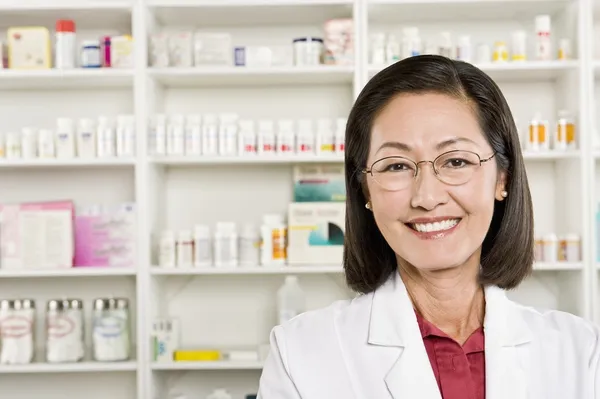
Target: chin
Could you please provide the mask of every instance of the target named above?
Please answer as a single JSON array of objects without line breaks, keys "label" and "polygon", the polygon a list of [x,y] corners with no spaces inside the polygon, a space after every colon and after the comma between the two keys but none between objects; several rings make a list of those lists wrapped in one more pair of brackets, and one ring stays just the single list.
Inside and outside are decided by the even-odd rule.
[{"label": "chin", "polygon": [[448,259],[446,256],[442,257],[429,256],[427,257],[417,257],[417,258],[409,256],[405,257],[399,256],[403,259],[416,269],[422,271],[436,271],[447,270],[456,268],[460,267],[465,264],[466,260],[463,262],[457,262],[455,257],[453,255],[452,259]]}]

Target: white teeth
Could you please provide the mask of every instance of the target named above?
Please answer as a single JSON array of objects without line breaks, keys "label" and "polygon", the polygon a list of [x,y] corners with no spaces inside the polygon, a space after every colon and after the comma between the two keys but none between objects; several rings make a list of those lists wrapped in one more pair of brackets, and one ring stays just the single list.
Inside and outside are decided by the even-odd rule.
[{"label": "white teeth", "polygon": [[438,222],[421,224],[423,223],[416,223],[412,224],[414,229],[420,232],[434,232],[447,230],[455,226],[460,220],[458,219],[451,219]]}]

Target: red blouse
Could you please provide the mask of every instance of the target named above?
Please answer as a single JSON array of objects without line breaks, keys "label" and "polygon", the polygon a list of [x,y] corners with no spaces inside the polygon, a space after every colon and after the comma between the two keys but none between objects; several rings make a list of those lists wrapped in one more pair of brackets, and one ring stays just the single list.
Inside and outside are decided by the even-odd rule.
[{"label": "red blouse", "polygon": [[443,399],[485,399],[485,370],[484,337],[483,327],[476,330],[461,347],[457,342],[435,326],[417,314],[417,319],[428,355]]}]

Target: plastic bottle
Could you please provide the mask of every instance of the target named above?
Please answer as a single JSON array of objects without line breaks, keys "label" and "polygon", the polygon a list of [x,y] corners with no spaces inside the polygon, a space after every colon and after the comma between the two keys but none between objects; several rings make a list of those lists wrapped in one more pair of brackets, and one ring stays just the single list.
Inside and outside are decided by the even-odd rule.
[{"label": "plastic bottle", "polygon": [[389,34],[387,38],[385,45],[385,54],[386,58],[385,59],[386,63],[391,64],[395,63],[395,62],[399,61],[400,57],[400,44],[395,35]]},{"label": "plastic bottle", "polygon": [[95,125],[93,120],[88,118],[83,118],[79,120],[77,136],[77,152],[79,157],[88,159],[96,157],[96,136]]},{"label": "plastic bottle", "polygon": [[177,114],[172,116],[169,124],[169,128],[167,132],[167,146],[168,154],[171,155],[179,156],[184,154],[185,133],[184,116],[180,114]]},{"label": "plastic bottle", "polygon": [[76,44],[75,23],[71,20],[59,20],[56,22],[55,45],[55,68],[60,69],[71,69],[76,67]]},{"label": "plastic bottle", "polygon": [[552,56],[551,37],[551,17],[548,15],[539,15],[535,17],[536,42],[535,44],[536,52],[535,52],[537,60],[547,61],[551,60]]},{"label": "plastic bottle", "polygon": [[297,147],[297,154],[315,154],[315,134],[314,134],[312,121],[309,119],[299,119],[298,122]]},{"label": "plastic bottle", "polygon": [[97,151],[98,157],[104,158],[105,157],[114,157],[116,148],[115,143],[115,130],[113,125],[109,118],[103,116],[98,117],[97,138]]},{"label": "plastic bottle", "polygon": [[21,147],[21,134],[18,132],[8,132],[6,135],[6,159],[17,159],[21,158],[22,154]]},{"label": "plastic bottle", "polygon": [[188,230],[183,230],[178,233],[177,242],[177,267],[192,267],[194,262],[193,260],[194,252],[194,241],[192,237],[192,232]]},{"label": "plastic bottle", "polygon": [[133,115],[119,115],[117,118],[116,141],[116,155],[119,157],[132,157],[134,154],[134,119]]},{"label": "plastic bottle", "polygon": [[[555,148],[560,149],[574,150],[577,148],[575,122],[569,111],[565,110],[560,110],[559,112],[557,124],[557,137],[558,143],[555,139]],[[556,148],[557,143],[560,148]]]},{"label": "plastic bottle", "polygon": [[263,120],[259,120],[258,125],[258,151],[259,155],[267,155],[274,154],[276,149],[274,125],[273,121],[265,119]]},{"label": "plastic bottle", "polygon": [[239,241],[239,262],[240,266],[256,266],[260,264],[260,237],[257,230],[254,225],[244,225],[240,232]]},{"label": "plastic bottle", "polygon": [[36,131],[32,128],[23,128],[21,137],[22,141],[21,145],[22,151],[22,157],[26,159],[32,159],[37,158],[38,154],[38,146],[37,135]]},{"label": "plastic bottle", "polygon": [[345,135],[347,120],[346,118],[336,118],[335,145],[335,152],[341,154],[345,153]]},{"label": "plastic bottle", "polygon": [[294,124],[293,120],[285,119],[278,120],[277,148],[277,153],[282,154],[291,154],[295,152],[295,137]]},{"label": "plastic bottle", "polygon": [[527,61],[527,36],[525,31],[521,30],[513,31],[512,38],[512,46],[511,57],[512,61]]},{"label": "plastic bottle", "polygon": [[420,55],[421,51],[421,40],[419,36],[419,29],[416,27],[408,27],[403,29],[403,37],[402,54],[402,58],[406,58]]},{"label": "plastic bottle", "polygon": [[543,236],[543,258],[545,262],[558,262],[558,250],[559,252],[558,243],[558,238],[555,234],[551,233]]},{"label": "plastic bottle", "polygon": [[305,311],[305,294],[298,281],[298,277],[293,275],[285,276],[285,282],[279,289],[277,293],[278,323],[282,324]]},{"label": "plastic bottle", "polygon": [[257,155],[257,140],[255,128],[253,120],[248,119],[241,119],[239,122],[238,149],[238,154],[243,155]]},{"label": "plastic bottle", "polygon": [[261,264],[265,266],[274,265],[283,265],[286,263],[287,255],[287,229],[282,216],[277,214],[268,214],[263,216],[263,223],[261,227]]},{"label": "plastic bottle", "polygon": [[202,151],[203,155],[212,156],[217,155],[218,151],[218,122],[216,114],[204,114],[204,122],[202,128]]},{"label": "plastic bottle", "polygon": [[[41,129],[38,133],[38,153],[40,158],[46,159],[51,158],[55,158],[55,135],[53,130],[47,129]],[[8,140],[5,144],[6,149],[8,149]]]},{"label": "plastic bottle", "polygon": [[153,134],[154,138],[151,137],[149,141],[154,142],[153,147],[151,152],[155,155],[165,155],[167,150],[166,144],[167,136],[167,118],[165,114],[158,114],[154,116],[154,120],[152,124],[154,132]]},{"label": "plastic bottle", "polygon": [[334,132],[332,128],[332,121],[327,118],[319,118],[317,121],[317,145],[316,143],[317,154],[330,154],[334,152],[335,146],[335,136]]},{"label": "plastic bottle", "polygon": [[177,249],[175,235],[172,231],[167,230],[163,232],[160,238],[159,251],[159,266],[167,268],[174,268],[176,265],[177,255],[176,257]]},{"label": "plastic bottle", "polygon": [[224,156],[232,156],[236,154],[237,150],[238,120],[239,118],[237,114],[229,113],[219,114],[219,122],[220,120],[218,137],[219,147],[219,155]]},{"label": "plastic bottle", "polygon": [[187,115],[186,121],[185,136],[185,154],[188,155],[198,156],[202,154],[202,134],[201,115],[196,114]]},{"label": "plastic bottle", "polygon": [[235,223],[229,222],[218,222],[216,225],[216,230],[214,240],[214,257],[216,267],[234,267],[238,265],[238,238]]},{"label": "plastic bottle", "polygon": [[194,229],[194,267],[206,267],[211,265],[212,261],[212,256],[210,235],[210,231],[209,226],[205,225],[196,225]]},{"label": "plastic bottle", "polygon": [[76,154],[75,149],[75,132],[74,121],[69,118],[57,118],[56,143],[56,157],[64,159],[74,158]]},{"label": "plastic bottle", "polygon": [[470,62],[472,61],[472,50],[471,39],[469,35],[463,35],[459,37],[456,57],[459,61]]},{"label": "plastic bottle", "polygon": [[385,33],[375,33],[371,35],[371,57],[370,62],[374,65],[382,65],[386,63],[386,37]]},{"label": "plastic bottle", "polygon": [[440,33],[440,38],[439,55],[449,58],[453,58],[454,56],[453,46],[451,33],[447,31],[444,31]]}]

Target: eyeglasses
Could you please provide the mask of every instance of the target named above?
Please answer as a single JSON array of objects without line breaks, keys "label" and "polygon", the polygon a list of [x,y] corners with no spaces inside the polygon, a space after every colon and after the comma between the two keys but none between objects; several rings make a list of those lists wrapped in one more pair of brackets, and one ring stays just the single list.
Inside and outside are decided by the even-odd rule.
[{"label": "eyeglasses", "polygon": [[418,175],[419,165],[423,163],[431,163],[436,177],[441,181],[449,185],[461,185],[467,183],[472,177],[477,169],[484,163],[492,159],[497,153],[492,154],[489,158],[483,159],[476,153],[468,151],[458,150],[454,150],[441,154],[432,161],[425,161],[416,162],[410,159],[399,156],[392,156],[383,158],[376,161],[371,165],[370,169],[365,169],[361,172],[370,174],[375,181],[386,190],[393,191],[398,191],[407,188]]}]

